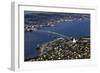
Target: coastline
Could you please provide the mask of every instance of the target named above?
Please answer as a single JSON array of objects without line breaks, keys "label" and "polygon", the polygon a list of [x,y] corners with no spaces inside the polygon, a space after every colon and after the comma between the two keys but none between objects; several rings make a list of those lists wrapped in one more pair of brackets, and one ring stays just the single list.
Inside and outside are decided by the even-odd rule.
[{"label": "coastline", "polygon": [[79,59],[90,59],[90,38],[88,37],[89,38],[85,37],[81,37],[83,38],[76,39],[76,42],[73,42],[73,38],[69,39],[63,38],[58,38],[54,40],[41,45],[42,46],[37,47],[40,49],[38,49],[40,53],[38,56],[28,59],[24,60],[28,62],[29,61],[39,61],[54,60],[64,60]]}]

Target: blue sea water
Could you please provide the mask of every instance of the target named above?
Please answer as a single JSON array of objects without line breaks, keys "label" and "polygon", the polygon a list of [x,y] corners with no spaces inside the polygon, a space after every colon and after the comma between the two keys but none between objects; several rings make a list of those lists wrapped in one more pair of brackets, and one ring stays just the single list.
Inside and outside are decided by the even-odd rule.
[{"label": "blue sea water", "polygon": [[[71,37],[77,37],[86,36],[90,36],[90,20],[76,20],[72,21],[62,22],[58,23],[55,27],[46,27],[39,30],[46,31],[50,31],[58,33],[64,35]],[[25,40],[24,45],[25,49],[24,52],[25,60],[27,58],[31,58],[37,55],[38,53],[37,48],[36,50],[37,44],[42,44],[55,39],[55,37],[50,36],[49,33],[45,32],[41,32],[37,31],[35,32],[25,32],[24,39]],[[56,36],[56,38],[60,37],[61,36],[57,36],[53,34],[51,35]]]}]

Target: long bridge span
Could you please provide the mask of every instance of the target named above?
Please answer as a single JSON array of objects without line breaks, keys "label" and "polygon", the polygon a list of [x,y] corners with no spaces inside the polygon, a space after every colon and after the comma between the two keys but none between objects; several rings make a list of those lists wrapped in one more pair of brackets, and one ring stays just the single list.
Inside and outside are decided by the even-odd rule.
[{"label": "long bridge span", "polygon": [[45,32],[56,35],[60,36],[64,38],[71,39],[67,36],[56,32],[50,31],[39,30],[39,32]]}]

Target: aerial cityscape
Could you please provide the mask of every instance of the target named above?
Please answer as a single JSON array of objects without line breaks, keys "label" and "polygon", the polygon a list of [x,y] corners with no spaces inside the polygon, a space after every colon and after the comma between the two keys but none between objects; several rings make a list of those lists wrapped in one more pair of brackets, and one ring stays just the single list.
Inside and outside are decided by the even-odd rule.
[{"label": "aerial cityscape", "polygon": [[30,11],[24,11],[24,44],[24,61],[31,61],[31,62],[35,61],[39,61],[56,60],[67,60],[84,59],[90,59],[91,55],[90,57],[90,14],[78,13],[70,13],[52,12],[48,12]]}]

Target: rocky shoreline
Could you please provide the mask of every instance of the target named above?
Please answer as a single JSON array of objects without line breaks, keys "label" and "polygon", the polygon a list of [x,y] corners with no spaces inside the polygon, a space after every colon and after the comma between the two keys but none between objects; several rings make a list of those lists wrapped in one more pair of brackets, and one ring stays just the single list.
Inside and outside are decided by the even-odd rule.
[{"label": "rocky shoreline", "polygon": [[90,38],[88,37],[80,37],[82,38],[78,38],[73,41],[73,38],[68,39],[66,38],[58,38],[50,42],[48,42],[44,44],[43,44],[40,46],[38,46],[38,49],[40,53],[39,54],[39,55],[30,59],[26,59],[26,61],[39,61],[54,60],[65,60],[69,59],[67,60],[74,59],[90,59]]}]

